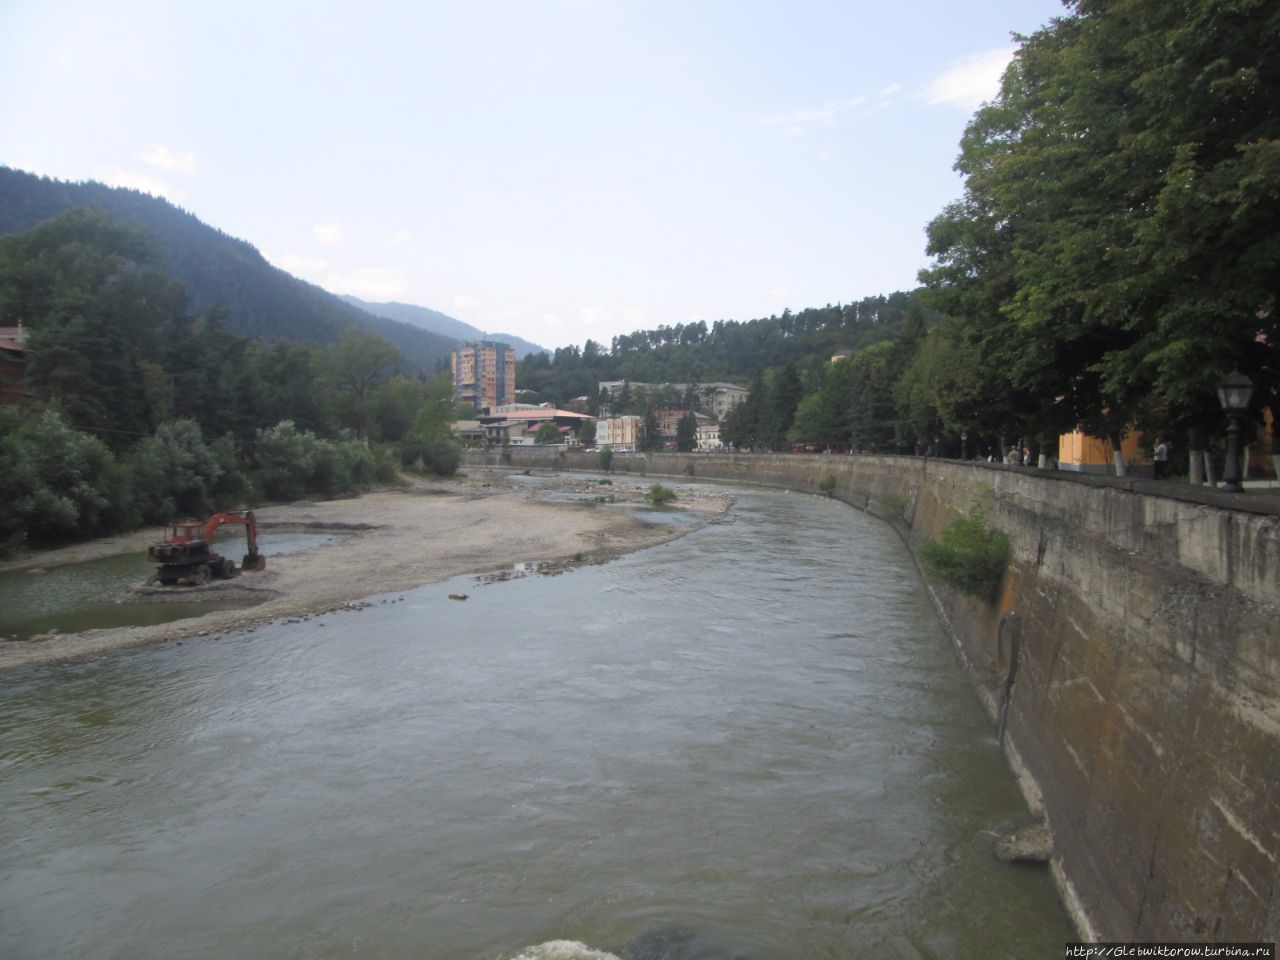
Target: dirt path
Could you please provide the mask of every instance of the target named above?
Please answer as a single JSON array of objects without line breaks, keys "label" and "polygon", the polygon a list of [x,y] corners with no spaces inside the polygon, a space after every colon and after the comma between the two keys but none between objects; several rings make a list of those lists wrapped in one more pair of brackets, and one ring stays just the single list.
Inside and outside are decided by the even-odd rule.
[{"label": "dirt path", "polygon": [[[406,489],[375,492],[349,499],[261,507],[255,511],[263,530],[340,531],[343,539],[272,560],[267,571],[197,588],[166,588],[165,595],[186,600],[227,599],[253,605],[215,611],[201,617],[152,626],[92,630],[33,641],[0,643],[0,668],[86,656],[136,644],[243,629],[271,620],[309,615],[341,607],[374,594],[404,590],[464,574],[499,573],[521,562],[545,562],[551,573],[599,562],[672,539],[724,516],[733,498],[713,491],[690,491],[674,506],[698,518],[695,525],[673,526],[648,524],[636,519],[630,510],[575,503],[545,503],[544,496],[641,500],[647,485],[618,479],[610,487],[567,475],[546,479],[475,470],[465,479],[440,482],[415,481]],[[0,565],[0,569],[46,568],[136,550],[142,553],[158,534],[151,530],[51,551]]]}]

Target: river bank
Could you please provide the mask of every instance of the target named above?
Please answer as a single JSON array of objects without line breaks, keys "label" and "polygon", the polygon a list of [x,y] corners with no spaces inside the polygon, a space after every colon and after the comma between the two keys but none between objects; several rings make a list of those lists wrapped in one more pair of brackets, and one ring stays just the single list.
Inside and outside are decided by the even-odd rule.
[{"label": "river bank", "polygon": [[[646,523],[630,509],[596,509],[602,502],[639,504],[649,484],[619,480],[607,486],[580,477],[536,476],[475,467],[467,476],[440,481],[412,479],[406,487],[372,492],[354,498],[264,506],[255,510],[261,530],[341,533],[342,539],[278,559],[266,571],[196,588],[134,589],[109,599],[118,602],[197,599],[238,604],[200,617],[143,627],[124,627],[47,635],[38,640],[0,643],[0,668],[88,656],[134,645],[255,629],[260,624],[284,618],[308,617],[337,609],[359,609],[363,599],[472,573],[499,579],[519,565],[537,572],[558,573],[668,541],[724,516],[733,498],[710,491],[683,491],[676,507],[689,520],[681,525]],[[0,565],[0,570],[27,570],[34,576],[47,569],[123,553],[144,552],[159,531],[147,530],[39,553]]]}]

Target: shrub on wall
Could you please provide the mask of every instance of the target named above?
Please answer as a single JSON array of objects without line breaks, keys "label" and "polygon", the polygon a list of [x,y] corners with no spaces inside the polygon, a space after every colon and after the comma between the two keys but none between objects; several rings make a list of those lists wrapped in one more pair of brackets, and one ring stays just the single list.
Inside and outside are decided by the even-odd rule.
[{"label": "shrub on wall", "polygon": [[987,525],[984,510],[975,504],[967,517],[959,518],[948,525],[938,540],[928,539],[921,545],[920,556],[927,572],[931,575],[966,593],[989,601],[994,599],[1004,574],[1011,553],[1010,541],[1004,533]]},{"label": "shrub on wall", "polygon": [[883,495],[879,500],[883,508],[887,510],[892,514],[904,519],[910,506],[910,502],[907,497],[900,494],[892,493]]}]

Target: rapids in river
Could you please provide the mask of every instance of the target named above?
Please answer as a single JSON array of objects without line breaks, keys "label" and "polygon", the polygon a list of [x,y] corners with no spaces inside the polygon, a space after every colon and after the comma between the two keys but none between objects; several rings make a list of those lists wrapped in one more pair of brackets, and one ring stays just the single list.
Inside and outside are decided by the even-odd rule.
[{"label": "rapids in river", "polygon": [[0,676],[0,957],[27,958],[369,958],[581,960],[754,960],[1051,956],[1072,936],[1045,870],[999,864],[991,854],[994,835],[1027,822],[1026,810],[904,548],[890,528],[829,499],[741,489],[730,523],[708,526],[666,545],[557,577],[531,576],[482,585],[467,577],[377,599],[372,607],[215,638],[135,649],[84,662],[15,670]]}]

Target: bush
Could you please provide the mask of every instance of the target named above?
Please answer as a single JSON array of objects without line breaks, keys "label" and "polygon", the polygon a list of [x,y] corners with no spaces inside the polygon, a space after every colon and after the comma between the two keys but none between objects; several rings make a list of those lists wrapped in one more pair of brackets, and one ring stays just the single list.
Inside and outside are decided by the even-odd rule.
[{"label": "bush", "polygon": [[606,445],[597,452],[597,461],[599,469],[605,472],[611,472],[613,460],[613,451],[610,445]]},{"label": "bush", "polygon": [[415,435],[407,439],[400,447],[400,463],[407,468],[419,468],[429,473],[442,477],[455,475],[461,462],[461,447],[455,440],[447,436],[437,435],[424,437]]},{"label": "bush", "polygon": [[828,496],[831,496],[837,482],[837,478],[834,473],[828,472],[820,480],[818,484],[818,489]]},{"label": "bush", "polygon": [[258,430],[253,450],[256,478],[265,496],[270,499],[286,501],[300,498],[309,488],[311,479],[316,472],[319,440],[308,431],[299,431],[291,420],[285,420],[273,427]]},{"label": "bush", "polygon": [[126,462],[136,508],[141,520],[151,523],[162,523],[184,517],[202,517],[245,495],[246,479],[238,464],[234,444],[226,437],[207,445],[199,425],[195,420],[179,420],[162,424],[151,437],[143,439],[130,450]]},{"label": "bush", "polygon": [[402,482],[398,472],[394,458],[385,450],[377,450],[374,455],[374,481],[385,484],[394,484]]},{"label": "bush", "polygon": [[880,502],[883,507],[891,513],[901,518],[905,519],[907,511],[910,505],[908,498],[900,494],[890,493],[882,496]]},{"label": "bush", "polygon": [[659,483],[654,483],[648,490],[646,494],[646,500],[653,505],[660,506],[677,500],[677,495],[674,490]]},{"label": "bush", "polygon": [[921,545],[920,556],[929,574],[968,594],[990,601],[994,599],[1005,572],[1011,550],[1009,538],[1002,532],[986,525],[984,512],[974,505],[968,517],[957,519],[947,526],[939,540],[928,539]]},{"label": "bush", "polygon": [[27,546],[97,535],[123,528],[133,519],[126,477],[109,449],[97,438],[76,431],[66,423],[57,409],[48,409],[28,420],[15,407],[0,411],[0,552],[10,553]]}]

